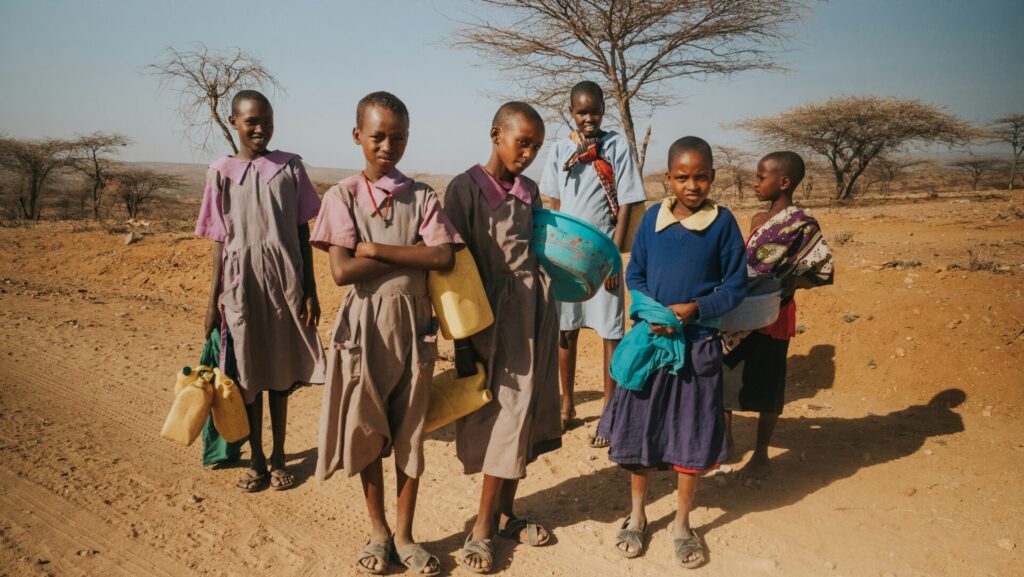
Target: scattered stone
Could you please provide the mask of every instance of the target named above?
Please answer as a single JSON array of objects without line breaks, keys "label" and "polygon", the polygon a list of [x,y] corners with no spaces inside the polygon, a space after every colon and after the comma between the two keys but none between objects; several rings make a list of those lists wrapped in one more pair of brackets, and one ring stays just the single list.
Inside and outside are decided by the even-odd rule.
[{"label": "scattered stone", "polygon": [[842,320],[847,323],[851,323],[855,321],[859,318],[859,315],[855,314],[847,314],[843,315]]},{"label": "scattered stone", "polygon": [[904,358],[906,355],[905,349],[897,347],[895,350],[895,354],[897,358]]},{"label": "scattered stone", "polygon": [[931,456],[933,453],[934,452],[930,449],[926,449],[922,452],[927,456]]},{"label": "scattered stone", "polygon": [[918,489],[911,487],[906,489],[905,488],[904,494],[909,497],[911,497],[915,495]]},{"label": "scattered stone", "polygon": [[826,561],[824,565],[827,569],[831,570],[835,570],[836,569],[836,565],[834,562],[830,561]]},{"label": "scattered stone", "polygon": [[877,365],[873,359],[869,359],[866,364],[868,368],[873,369],[877,368]]},{"label": "scattered stone", "polygon": [[192,503],[196,504],[200,503],[205,499],[201,496],[197,495],[194,494],[189,497],[189,501]]},{"label": "scattered stone", "polygon": [[1016,545],[1014,542],[1009,539],[1004,538],[997,541],[997,546],[1007,551],[1011,551],[1015,549]]},{"label": "scattered stone", "polygon": [[40,565],[46,565],[50,563],[49,559],[43,558],[37,558],[36,563]]},{"label": "scattered stone", "polygon": [[990,417],[992,415],[994,407],[990,405],[986,405],[988,406],[985,406],[982,412],[982,416],[986,417]]}]

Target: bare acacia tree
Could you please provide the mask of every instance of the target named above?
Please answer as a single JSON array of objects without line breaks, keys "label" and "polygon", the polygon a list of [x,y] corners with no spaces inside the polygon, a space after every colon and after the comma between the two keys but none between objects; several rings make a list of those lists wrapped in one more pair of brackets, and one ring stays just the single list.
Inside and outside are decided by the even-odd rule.
[{"label": "bare acacia tree", "polygon": [[1019,168],[1024,151],[1024,114],[1011,114],[995,120],[990,129],[992,136],[998,141],[1005,142],[1011,145],[1012,149],[1011,171],[1008,189],[1012,191],[1019,172]]},{"label": "bare acacia tree", "polygon": [[39,204],[39,198],[46,188],[47,181],[58,171],[68,166],[71,162],[74,142],[69,140],[57,139],[24,140],[2,137],[0,141],[0,166],[11,173],[18,182],[16,189],[17,199],[22,218],[36,220],[40,218],[41,208]]},{"label": "bare acacia tree", "polygon": [[145,71],[158,77],[162,88],[175,90],[179,96],[177,111],[185,126],[185,130],[197,150],[207,152],[211,150],[210,139],[217,129],[236,153],[238,149],[227,122],[230,115],[230,100],[236,92],[246,89],[283,90],[280,84],[262,64],[258,58],[238,48],[222,53],[211,52],[204,44],[198,42],[193,50],[180,51],[172,47],[167,47],[163,60],[145,67]]},{"label": "bare acacia tree", "polygon": [[979,157],[971,156],[951,162],[949,166],[966,174],[971,180],[972,190],[977,191],[979,183],[985,174],[1004,167],[1007,163],[999,159],[988,157]]},{"label": "bare acacia tree", "polygon": [[845,200],[851,197],[858,180],[873,161],[904,151],[912,145],[943,143],[949,145],[962,145],[978,135],[978,131],[968,123],[946,112],[939,107],[911,99],[848,96],[832,98],[826,101],[793,108],[774,116],[752,118],[738,122],[737,126],[755,133],[767,144],[812,151],[826,158],[835,178],[835,200]]},{"label": "bare acacia tree", "polygon": [[91,187],[91,193],[90,198],[93,218],[98,219],[100,215],[100,207],[103,193],[113,174],[115,164],[107,157],[119,153],[121,148],[130,144],[131,140],[125,135],[114,133],[95,132],[89,135],[81,136],[74,142],[76,150],[71,166],[86,177]]},{"label": "bare acacia tree", "polygon": [[748,167],[754,156],[752,153],[731,147],[723,146],[715,147],[715,154],[716,160],[720,160],[721,165],[725,168],[725,176],[735,189],[738,199],[743,200],[743,189],[751,185],[752,172]]},{"label": "bare acacia tree", "polygon": [[176,175],[168,174],[145,168],[128,168],[114,175],[114,185],[128,214],[129,218],[136,218],[142,206],[152,200],[156,193],[163,190],[171,190],[180,188],[184,183],[182,178]]},{"label": "bare acacia tree", "polygon": [[868,190],[877,185],[879,194],[887,195],[891,192],[892,186],[896,181],[908,171],[926,163],[923,159],[900,156],[880,156],[873,161],[865,171],[863,175],[864,189]]},{"label": "bare acacia tree", "polygon": [[514,71],[510,80],[518,87],[514,95],[564,119],[570,87],[580,80],[601,78],[607,98],[626,136],[642,173],[650,132],[639,147],[634,116],[637,109],[653,110],[677,100],[671,81],[682,78],[704,79],[710,76],[777,67],[774,56],[785,38],[784,27],[802,18],[807,7],[799,0],[474,0],[482,6],[501,9],[502,21],[478,20],[457,31],[454,46],[476,50],[495,68]]}]

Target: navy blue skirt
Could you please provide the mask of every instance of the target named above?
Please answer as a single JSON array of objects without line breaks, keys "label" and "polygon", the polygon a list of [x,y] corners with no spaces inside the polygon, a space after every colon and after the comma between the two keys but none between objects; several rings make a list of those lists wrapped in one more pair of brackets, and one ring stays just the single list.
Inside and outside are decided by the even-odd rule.
[{"label": "navy blue skirt", "polygon": [[722,385],[722,349],[718,334],[700,330],[691,336],[688,330],[687,357],[685,367],[677,374],[672,374],[667,367],[659,370],[650,377],[641,391],[632,391],[616,387],[601,418],[597,433],[610,440],[609,456],[612,461],[630,470],[649,468],[665,469],[670,468],[683,472],[696,473],[712,469],[727,458]]}]

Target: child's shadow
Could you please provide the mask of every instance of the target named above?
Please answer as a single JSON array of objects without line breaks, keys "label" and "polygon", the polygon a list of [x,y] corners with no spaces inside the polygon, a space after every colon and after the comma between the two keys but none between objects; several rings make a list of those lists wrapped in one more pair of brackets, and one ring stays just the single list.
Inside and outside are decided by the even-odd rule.
[{"label": "child's shadow", "polygon": [[317,459],[317,448],[313,447],[297,453],[288,454],[286,457],[286,464],[294,479],[293,489],[302,485],[314,476]]},{"label": "child's shadow", "polygon": [[787,359],[787,383],[786,395],[788,403],[800,399],[813,397],[819,390],[830,389],[834,384],[836,372],[835,360],[836,350],[833,344],[818,344],[813,346],[806,355],[790,355]]},{"label": "child's shadow", "polygon": [[[960,389],[951,388],[938,393],[926,405],[915,405],[884,415],[871,415],[852,419],[830,418],[781,419],[772,446],[786,450],[772,459],[775,480],[769,478],[759,490],[748,489],[732,478],[724,488],[704,481],[698,491],[696,505],[722,509],[726,512],[704,527],[702,533],[726,525],[749,513],[771,510],[791,505],[837,481],[851,477],[861,469],[901,459],[920,451],[929,438],[962,432],[964,428],[961,416],[952,410],[966,401],[966,394]],[[671,515],[651,525],[666,526],[671,522]]]}]

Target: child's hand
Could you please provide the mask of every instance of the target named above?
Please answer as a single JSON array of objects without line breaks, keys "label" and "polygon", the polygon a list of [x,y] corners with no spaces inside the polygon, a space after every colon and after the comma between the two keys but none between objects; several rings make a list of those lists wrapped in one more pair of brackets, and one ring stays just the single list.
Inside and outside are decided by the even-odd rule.
[{"label": "child's hand", "polygon": [[304,322],[306,326],[315,326],[319,323],[321,312],[319,303],[317,298],[314,296],[304,298],[303,306],[299,313],[299,319]]},{"label": "child's hand", "polygon": [[212,303],[208,307],[204,321],[204,334],[208,339],[213,330],[219,328],[221,324],[221,314],[218,306]]},{"label": "child's hand", "polygon": [[376,250],[376,246],[371,242],[359,242],[356,247],[354,256],[358,258],[376,258],[377,251]]},{"label": "child's hand", "polygon": [[620,284],[620,280],[621,274],[615,274],[608,277],[605,281],[604,285],[606,290],[610,292],[617,290]]},{"label": "child's hand", "polygon": [[667,336],[673,334],[674,330],[670,327],[664,325],[651,323],[649,325],[652,332],[653,333],[658,336]]},{"label": "child's hand", "polygon": [[698,312],[698,305],[694,301],[689,303],[682,303],[673,305],[666,307],[670,309],[680,321],[686,322]]}]

